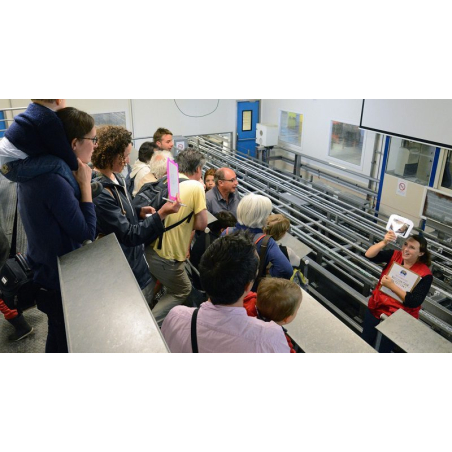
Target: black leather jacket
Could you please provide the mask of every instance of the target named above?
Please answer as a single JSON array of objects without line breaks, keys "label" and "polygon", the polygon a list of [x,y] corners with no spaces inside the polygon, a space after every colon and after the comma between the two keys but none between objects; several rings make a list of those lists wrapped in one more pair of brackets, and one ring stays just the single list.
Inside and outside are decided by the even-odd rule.
[{"label": "black leather jacket", "polygon": [[140,209],[136,209],[132,206],[130,196],[125,189],[124,179],[121,175],[115,174],[120,185],[115,184],[108,178],[102,175],[95,179],[103,184],[104,190],[93,200],[97,217],[97,232],[104,235],[115,233],[120,244],[141,289],[147,286],[151,280],[151,275],[144,254],[144,245],[152,242],[163,233],[164,226],[157,212],[144,220],[139,219]]}]

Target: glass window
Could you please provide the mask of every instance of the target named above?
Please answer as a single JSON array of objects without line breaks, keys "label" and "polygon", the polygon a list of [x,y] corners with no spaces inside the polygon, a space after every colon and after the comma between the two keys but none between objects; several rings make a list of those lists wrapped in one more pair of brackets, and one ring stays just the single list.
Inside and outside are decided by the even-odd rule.
[{"label": "glass window", "polygon": [[452,189],[452,151],[448,149],[447,153],[445,165],[444,170],[441,181],[441,187],[444,188],[448,189]]},{"label": "glass window", "polygon": [[422,215],[426,217],[437,221],[447,225],[452,225],[452,216],[450,212],[452,211],[452,196],[448,196],[442,193],[440,193],[434,190],[428,189],[426,192],[426,196],[424,204],[423,211]]},{"label": "glass window", "polygon": [[244,110],[242,113],[242,131],[251,131],[252,129],[252,111],[250,110]]},{"label": "glass window", "polygon": [[281,111],[279,127],[279,135],[278,137],[280,141],[295,145],[301,147],[302,128],[303,120],[303,115],[293,112]]},{"label": "glass window", "polygon": [[390,144],[389,153],[386,170],[386,173],[403,178],[421,185],[428,185],[429,183],[436,147],[410,141],[399,138],[393,137]]},{"label": "glass window", "polygon": [[332,121],[331,124],[330,145],[329,156],[334,158],[357,166],[361,166],[365,131],[359,128],[358,126],[336,121]]}]

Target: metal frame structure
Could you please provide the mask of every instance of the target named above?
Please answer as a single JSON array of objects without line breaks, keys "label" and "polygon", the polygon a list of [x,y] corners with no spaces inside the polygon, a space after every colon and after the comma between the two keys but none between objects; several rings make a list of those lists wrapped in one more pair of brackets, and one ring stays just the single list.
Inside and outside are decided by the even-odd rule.
[{"label": "metal frame structure", "polygon": [[[258,192],[270,198],[276,212],[282,213],[291,220],[291,234],[311,248],[315,257],[310,258],[311,266],[350,298],[358,306],[361,317],[372,287],[377,283],[381,272],[381,267],[369,261],[363,256],[368,247],[384,236],[388,217],[379,213],[370,207],[366,198],[359,199],[355,196],[306,181],[297,174],[289,174],[271,167],[260,160],[237,153],[231,149],[227,150],[222,146],[202,136],[189,137],[189,144],[198,148],[206,156],[207,162],[206,166],[210,168],[230,167],[235,171],[240,182],[239,189],[240,193]],[[439,302],[452,300],[452,248],[451,243],[439,239],[433,235],[423,232],[428,241],[433,260],[434,281],[429,295],[424,302],[420,318],[447,338],[452,338],[452,312]],[[360,319],[353,319],[337,309],[333,303],[321,294],[317,288],[313,287],[313,291],[319,300],[329,307],[353,329],[360,331]]]}]

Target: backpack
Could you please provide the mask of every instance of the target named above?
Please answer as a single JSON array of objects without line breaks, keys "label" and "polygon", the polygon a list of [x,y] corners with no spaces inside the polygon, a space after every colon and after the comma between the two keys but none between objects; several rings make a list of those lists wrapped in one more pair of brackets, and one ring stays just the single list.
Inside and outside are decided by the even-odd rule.
[{"label": "backpack", "polygon": [[[157,212],[167,201],[163,198],[168,198],[168,191],[167,178],[165,175],[164,177],[155,182],[150,182],[143,185],[138,192],[132,202],[133,207],[138,208],[149,206],[153,206]],[[191,213],[176,223],[164,229],[164,233],[176,227],[185,222],[189,223],[194,213],[193,210]],[[163,234],[159,238],[158,249],[162,249],[162,244]],[[190,179],[180,178],[179,184]]]},{"label": "backpack", "polygon": [[[134,207],[139,208],[146,206],[151,206],[158,210],[167,202],[162,198],[168,198],[168,192],[167,177],[165,176],[157,181],[153,182],[149,182],[143,185],[135,196],[132,202]],[[179,183],[189,180],[185,178],[180,178]]]},{"label": "backpack", "polygon": [[289,280],[294,282],[304,290],[307,292],[309,292],[308,280],[306,278],[303,274],[300,269],[296,268],[294,268],[292,276]]},{"label": "backpack", "polygon": [[136,175],[132,177],[129,175],[132,173],[129,173],[125,178],[125,186],[131,198],[133,197],[134,183]]},{"label": "backpack", "polygon": [[[290,281],[292,281],[302,288],[307,292],[309,291],[308,282],[307,278],[304,275],[298,267],[293,267],[293,273],[290,279]],[[289,255],[287,249],[287,247],[283,245],[279,245],[280,248],[283,253],[287,258],[289,260],[290,260]]]},{"label": "backpack", "polygon": [[[255,246],[262,240],[261,246],[259,252],[259,269],[254,285],[258,285],[258,284],[263,277],[265,277],[265,263],[267,251],[268,243],[271,237],[264,233],[259,233],[254,236],[254,242]],[[235,227],[231,228],[227,227],[225,231],[226,236],[230,232],[234,232],[236,228]]]}]

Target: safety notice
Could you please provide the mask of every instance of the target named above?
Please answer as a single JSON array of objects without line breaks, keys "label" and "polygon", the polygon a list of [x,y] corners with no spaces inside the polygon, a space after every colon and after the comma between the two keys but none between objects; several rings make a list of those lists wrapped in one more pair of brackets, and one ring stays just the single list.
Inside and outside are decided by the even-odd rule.
[{"label": "safety notice", "polygon": [[402,196],[406,196],[407,188],[407,183],[406,181],[402,179],[398,179],[397,184],[396,194]]}]

